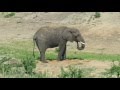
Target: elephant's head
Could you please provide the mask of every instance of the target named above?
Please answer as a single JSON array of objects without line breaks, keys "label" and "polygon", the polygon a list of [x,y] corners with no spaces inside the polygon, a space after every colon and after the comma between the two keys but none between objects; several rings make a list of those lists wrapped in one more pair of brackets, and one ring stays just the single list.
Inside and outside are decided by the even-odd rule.
[{"label": "elephant's head", "polygon": [[[63,38],[68,41],[72,41],[70,42],[76,41],[77,45],[77,49],[79,50],[83,50],[85,47],[85,42],[81,34],[78,29],[72,28],[67,28],[67,30],[65,30],[63,34]],[[81,46],[79,44],[80,42]]]}]

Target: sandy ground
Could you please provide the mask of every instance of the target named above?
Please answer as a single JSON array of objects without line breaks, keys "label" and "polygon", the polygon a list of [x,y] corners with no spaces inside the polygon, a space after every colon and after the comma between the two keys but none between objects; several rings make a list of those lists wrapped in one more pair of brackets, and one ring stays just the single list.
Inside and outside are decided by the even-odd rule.
[{"label": "sandy ground", "polygon": [[[94,13],[92,12],[79,14],[79,11],[78,13],[70,12],[62,13],[64,12],[56,13],[58,12],[42,13],[44,12],[34,13],[30,12],[30,13],[25,12],[23,13],[19,13],[13,18],[5,18],[1,17],[0,20],[0,43],[3,43],[8,42],[14,40],[20,41],[21,40],[32,40],[32,38],[35,32],[42,26],[49,25],[49,26],[64,25],[72,27],[75,27],[79,29],[84,37],[84,38],[86,42],[86,47],[84,51],[86,52],[105,53],[115,54],[119,54],[120,52],[119,47],[120,49],[120,13],[116,12],[117,13],[101,13],[101,17],[97,19],[91,19],[91,20],[88,25],[88,21],[89,19]],[[46,71],[46,70],[50,72],[56,76],[60,71],[61,66],[62,67],[66,67],[70,65],[77,65],[83,68],[95,68],[94,72],[91,72],[90,77],[99,77],[99,73],[106,71],[104,70],[111,67],[111,62],[107,61],[102,62],[104,61],[88,60],[67,60],[60,62],[56,61],[48,61],[50,62],[46,64],[39,62],[38,61],[37,66],[36,70],[39,71]],[[70,43],[69,41],[68,45],[68,49],[76,49],[76,47],[75,43]]]},{"label": "sandy ground", "polygon": [[59,75],[61,71],[61,68],[65,68],[63,69],[68,70],[69,65],[70,66],[74,66],[82,70],[82,69],[85,70],[85,69],[88,70],[86,69],[91,70],[89,69],[93,70],[88,72],[88,75],[84,75],[86,76],[85,78],[91,77],[92,78],[99,78],[103,75],[101,74],[107,71],[106,70],[110,68],[112,64],[112,62],[106,61],[89,60],[69,60],[59,61],[56,60],[52,61],[47,61],[50,63],[45,63],[37,62],[37,65],[36,72],[39,72],[37,73],[42,72],[42,73],[46,72],[53,76],[53,77],[57,77],[57,75]]}]

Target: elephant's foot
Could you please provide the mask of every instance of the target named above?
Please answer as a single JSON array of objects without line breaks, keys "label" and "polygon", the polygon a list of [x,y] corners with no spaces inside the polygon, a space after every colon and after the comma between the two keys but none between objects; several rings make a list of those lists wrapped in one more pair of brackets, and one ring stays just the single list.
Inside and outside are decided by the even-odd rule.
[{"label": "elephant's foot", "polygon": [[64,61],[66,59],[60,59],[57,61]]},{"label": "elephant's foot", "polygon": [[63,61],[65,61],[65,59],[60,60]]},{"label": "elephant's foot", "polygon": [[58,61],[62,61],[66,60],[66,57],[62,57],[57,59]]},{"label": "elephant's foot", "polygon": [[41,62],[46,63],[47,63],[49,62],[45,60],[41,60]]},{"label": "elephant's foot", "polygon": [[67,59],[65,58],[60,59],[63,61]]}]

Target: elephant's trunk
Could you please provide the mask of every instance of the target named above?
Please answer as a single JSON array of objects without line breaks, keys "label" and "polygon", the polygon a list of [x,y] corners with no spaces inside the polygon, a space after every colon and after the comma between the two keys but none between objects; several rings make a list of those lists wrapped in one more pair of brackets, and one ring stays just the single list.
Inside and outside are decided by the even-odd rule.
[{"label": "elephant's trunk", "polygon": [[[77,49],[79,50],[83,50],[85,47],[85,43],[81,42],[77,42]],[[80,48],[79,43],[81,43],[81,47]]]}]

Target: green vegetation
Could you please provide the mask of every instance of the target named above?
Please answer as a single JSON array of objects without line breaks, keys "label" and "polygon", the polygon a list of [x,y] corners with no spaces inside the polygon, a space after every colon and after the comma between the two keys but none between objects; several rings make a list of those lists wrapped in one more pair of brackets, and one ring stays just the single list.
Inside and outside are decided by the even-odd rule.
[{"label": "green vegetation", "polygon": [[120,60],[120,55],[115,55],[117,54],[113,55],[115,54],[102,54],[96,53],[82,52],[78,52],[76,53],[69,53],[68,57],[66,58],[71,59],[77,59],[84,60],[82,59],[93,60],[112,60],[110,61],[115,60]]},{"label": "green vegetation", "polygon": [[[32,52],[33,47],[33,43],[29,41],[20,41],[22,42],[14,41],[16,42],[12,42],[5,44],[0,44],[0,54],[3,55],[9,56],[17,59],[21,59],[21,60],[25,58],[26,58],[26,56],[34,60],[37,60],[39,56],[39,51],[38,51],[36,46],[36,49],[35,54],[35,58],[33,58],[33,50]],[[92,60],[115,60],[119,61],[120,59],[120,55],[118,54],[109,54],[93,53],[86,52],[72,51],[67,51],[67,59],[76,59],[85,60],[83,59]],[[57,53],[55,49],[55,51],[53,50],[50,51],[49,49],[46,53],[46,59],[51,60],[55,60],[57,57],[58,51]]]},{"label": "green vegetation", "polygon": [[[93,53],[83,52],[79,52],[75,53],[73,52],[71,53],[67,53],[67,59],[78,59],[82,60],[86,59],[91,60],[112,60],[110,61],[115,60],[120,60],[120,55],[115,55],[117,54],[113,55],[115,54],[101,54]],[[27,55],[29,58],[33,58],[32,51],[33,50],[29,50],[22,48],[24,49],[20,48],[22,49],[14,47],[7,46],[9,47],[0,46],[0,54],[2,55],[6,55],[19,59],[25,58]],[[57,57],[57,53],[53,52],[55,51],[51,52],[53,51],[49,51],[47,52],[46,53],[46,59],[51,60],[55,60]],[[37,52],[39,51],[35,52],[35,61],[39,56],[39,52]]]},{"label": "green vegetation", "polygon": [[59,48],[55,48],[55,52],[58,53],[59,52]]},{"label": "green vegetation", "polygon": [[65,69],[61,68],[61,73],[62,74],[58,75],[58,77],[63,78],[82,78],[82,72],[84,72],[80,69],[72,66],[70,66],[69,65],[68,70],[63,70]]},{"label": "green vegetation", "polygon": [[[52,78],[53,76],[47,72],[43,72],[37,73],[33,72],[33,68],[35,68],[35,64],[33,64],[33,60],[31,63],[32,58],[30,61],[30,63],[28,59],[30,58],[25,59],[25,60],[21,66],[21,64],[17,65],[19,64],[13,65],[15,64],[6,63],[4,62],[10,61],[13,59],[8,57],[3,57],[0,61],[1,61],[0,66],[0,75],[1,75],[0,77],[9,78],[50,78],[50,77]],[[83,71],[81,69],[71,66],[69,66],[67,71],[62,68],[61,70],[61,74],[58,75],[59,78],[82,78],[83,75],[82,74]],[[31,66],[33,67],[30,67]]]},{"label": "green vegetation", "polygon": [[100,12],[95,12],[95,16],[94,14],[95,18],[100,18],[101,14],[100,16]]},{"label": "green vegetation", "polygon": [[108,78],[112,78],[113,76],[119,78],[120,76],[120,61],[118,65],[115,65],[113,60],[113,64],[111,68],[106,70],[106,72],[104,73]]},{"label": "green vegetation", "polygon": [[36,64],[34,58],[30,58],[28,57],[22,60],[22,62],[24,67],[26,71],[26,73],[30,74],[33,73],[33,69],[36,68]]},{"label": "green vegetation", "polygon": [[15,16],[15,12],[2,12],[2,14],[5,18],[9,18],[13,16]]},{"label": "green vegetation", "polygon": [[[27,78],[25,77],[40,78],[44,78],[51,77],[53,76],[47,73],[48,72],[40,73],[35,73],[34,70],[36,67],[36,60],[38,60],[39,54],[39,52],[36,46],[35,53],[35,59],[33,56],[33,50],[32,52],[33,46],[33,42],[31,41],[10,41],[12,42],[2,43],[0,45],[0,57],[2,56],[4,57],[0,59],[0,77],[16,77],[21,78],[19,77]],[[69,51],[71,50],[67,51],[67,59],[74,59],[85,60],[83,59],[90,60],[100,60],[119,61],[120,59],[120,55],[97,53],[82,52],[76,51]],[[57,76],[59,77],[64,78],[81,78],[86,75],[84,74],[85,70],[81,70],[80,68],[73,67],[69,67],[67,71],[66,70],[62,68],[61,70],[61,74]],[[46,59],[51,60],[55,60],[57,57],[58,51],[56,48],[54,52],[54,50],[48,50],[46,53]],[[120,67],[118,66],[114,66],[109,70],[109,72],[113,73],[119,77],[120,71]],[[14,61],[13,58],[18,62],[22,62],[20,63],[8,63]],[[110,73],[109,75],[111,75]]]},{"label": "green vegetation", "polygon": [[[7,77],[8,76],[9,78],[9,75],[12,75],[20,72],[18,71],[22,69],[20,68],[18,69],[16,68],[23,66],[21,64],[17,65],[19,64],[13,64],[15,63],[11,64],[8,62],[11,62],[12,58],[8,57],[5,57],[5,56],[1,58],[0,61],[0,74],[2,74],[2,77]],[[22,73],[23,72],[19,73],[22,74]],[[22,70],[22,71],[23,71],[24,70]]]},{"label": "green vegetation", "polygon": [[0,73],[1,77],[8,78],[17,78],[15,77],[20,78],[46,78],[50,77],[50,74],[46,72],[42,73],[35,73],[33,69],[36,67],[35,62],[36,61],[32,61],[34,60],[27,57],[26,59],[22,60],[22,63],[16,64],[18,63],[13,64],[15,63],[10,63],[8,62],[12,62],[12,58],[8,57],[2,57],[0,60]]}]

